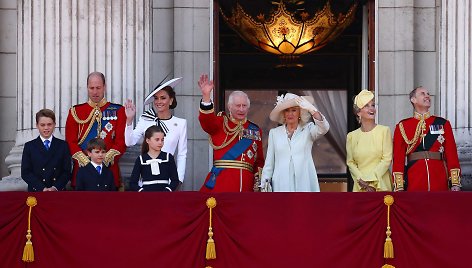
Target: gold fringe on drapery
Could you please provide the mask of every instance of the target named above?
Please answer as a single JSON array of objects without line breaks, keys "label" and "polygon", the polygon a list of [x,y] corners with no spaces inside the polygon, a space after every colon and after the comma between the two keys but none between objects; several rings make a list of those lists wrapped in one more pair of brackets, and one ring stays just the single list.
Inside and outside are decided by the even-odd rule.
[{"label": "gold fringe on drapery", "polygon": [[209,237],[207,241],[206,254],[206,259],[208,260],[212,259],[216,259],[216,251],[215,242],[213,238],[212,223],[212,209],[217,206],[216,205],[217,203],[215,197],[211,197],[207,199],[206,204],[209,209],[210,209],[209,218],[209,228],[208,235]]},{"label": "gold fringe on drapery", "polygon": [[37,205],[37,201],[35,197],[31,196],[29,196],[26,201],[26,205],[27,204],[29,208],[28,219],[28,228],[26,236],[27,240],[27,241],[24,248],[22,259],[25,262],[33,262],[34,260],[34,256],[33,245],[31,239],[32,238],[31,231],[31,218],[32,208]]}]

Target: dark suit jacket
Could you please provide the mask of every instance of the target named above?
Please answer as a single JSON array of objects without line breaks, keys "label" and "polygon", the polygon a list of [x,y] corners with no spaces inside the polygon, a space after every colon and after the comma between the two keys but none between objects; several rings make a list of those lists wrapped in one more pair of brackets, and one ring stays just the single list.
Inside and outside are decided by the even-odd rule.
[{"label": "dark suit jacket", "polygon": [[106,167],[103,164],[101,174],[99,174],[93,165],[90,163],[85,166],[78,169],[76,180],[76,185],[75,189],[79,191],[112,191],[116,190],[116,186],[115,186],[113,173]]},{"label": "dark suit jacket", "polygon": [[26,143],[25,143],[23,151],[21,169],[21,177],[28,185],[28,191],[42,191],[46,187],[48,188],[54,186],[59,190],[64,190],[65,187],[71,176],[71,155],[67,143],[63,140],[53,137],[49,150],[46,149],[39,135],[37,138]]}]

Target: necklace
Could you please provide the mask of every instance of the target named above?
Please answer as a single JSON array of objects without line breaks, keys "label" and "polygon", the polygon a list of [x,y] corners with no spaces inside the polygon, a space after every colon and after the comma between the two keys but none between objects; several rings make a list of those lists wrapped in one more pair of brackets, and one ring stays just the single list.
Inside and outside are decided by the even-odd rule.
[{"label": "necklace", "polygon": [[297,128],[292,129],[292,131],[287,125],[285,126],[287,135],[290,139],[292,137],[294,133]]}]

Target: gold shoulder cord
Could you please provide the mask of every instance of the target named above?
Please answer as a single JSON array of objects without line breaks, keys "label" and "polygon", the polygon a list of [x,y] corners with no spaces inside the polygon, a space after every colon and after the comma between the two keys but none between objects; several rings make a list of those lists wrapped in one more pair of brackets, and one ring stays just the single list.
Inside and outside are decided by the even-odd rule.
[{"label": "gold shoulder cord", "polygon": [[[214,150],[218,150],[225,147],[233,141],[242,131],[243,127],[242,122],[239,122],[235,127],[231,129],[228,124],[228,119],[225,115],[224,118],[224,124],[223,128],[226,135],[225,139],[221,145],[217,146],[213,143],[211,136],[210,135],[208,139],[211,146]],[[231,136],[229,140],[228,139],[229,136]]]},{"label": "gold shoulder cord", "polygon": [[407,149],[406,154],[408,154],[412,151],[420,136],[424,137],[424,134],[422,134],[423,130],[425,130],[426,126],[425,122],[422,118],[418,123],[416,128],[414,136],[412,140],[408,140],[408,138],[405,132],[402,122],[399,123],[399,128],[403,138],[405,142],[408,146]]},{"label": "gold shoulder cord", "polygon": [[[74,107],[71,108],[71,113],[74,119],[79,125],[78,136],[79,140],[78,144],[81,145],[89,133],[92,127],[94,121],[96,120],[98,124],[97,129],[97,136],[98,136],[101,130],[101,120],[102,114],[100,110],[97,106],[95,106],[87,118],[84,120],[79,119]],[[85,135],[81,135],[83,130],[84,124],[90,122],[84,134]]]}]

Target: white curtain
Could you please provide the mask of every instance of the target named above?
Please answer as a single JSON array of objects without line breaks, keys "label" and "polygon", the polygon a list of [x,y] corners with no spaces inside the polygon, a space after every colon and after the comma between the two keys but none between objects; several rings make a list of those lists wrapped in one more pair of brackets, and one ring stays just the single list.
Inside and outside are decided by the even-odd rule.
[{"label": "white curtain", "polygon": [[326,118],[330,124],[330,128],[327,134],[331,136],[336,143],[337,151],[342,153],[342,157],[346,159],[346,147],[347,125],[347,90],[319,90],[313,91],[305,90],[304,95],[312,96],[314,99],[314,104],[318,109]]}]

